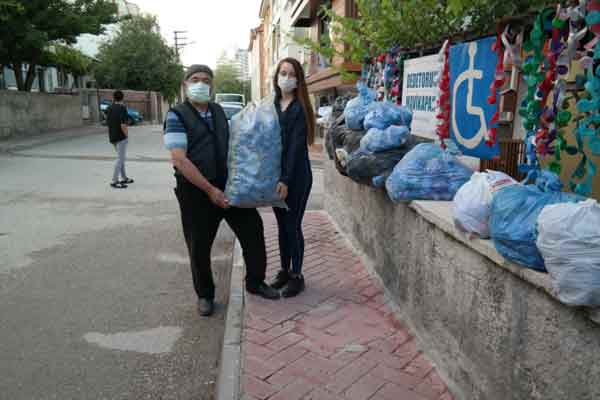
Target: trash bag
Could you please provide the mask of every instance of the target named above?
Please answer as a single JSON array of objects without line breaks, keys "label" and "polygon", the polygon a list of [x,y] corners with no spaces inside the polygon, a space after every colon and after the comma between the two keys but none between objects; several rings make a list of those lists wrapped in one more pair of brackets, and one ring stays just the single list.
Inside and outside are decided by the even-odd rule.
[{"label": "trash bag", "polygon": [[376,187],[383,187],[386,179],[390,176],[395,166],[417,145],[421,143],[429,143],[428,139],[418,137],[409,135],[404,144],[399,147],[375,153],[363,150],[362,146],[357,150],[347,156],[346,165],[347,176],[358,183],[369,185]]},{"label": "trash bag", "polygon": [[471,179],[460,188],[456,194],[453,201],[453,217],[455,225],[458,229],[469,234],[473,234],[483,238],[489,238],[489,222],[492,198],[494,193],[503,188],[518,183],[513,179],[504,173],[496,171],[489,171],[485,172],[476,172],[472,175]]},{"label": "trash bag", "polygon": [[393,125],[406,126],[409,130],[412,122],[412,112],[407,108],[388,101],[384,101],[382,102],[375,102],[370,105],[369,110],[364,119],[364,128],[367,129],[375,128],[383,130]]},{"label": "trash bag", "polygon": [[327,136],[325,142],[325,146],[328,154],[335,162],[336,169],[343,175],[347,176],[345,161],[348,155],[352,153],[359,148],[361,138],[365,135],[365,132],[361,130],[354,130],[348,129],[344,124],[330,128],[327,132]]},{"label": "trash bag", "polygon": [[573,194],[561,192],[543,192],[535,185],[512,185],[496,193],[492,201],[490,223],[490,235],[498,252],[505,258],[526,267],[539,271],[546,272],[543,260],[536,245],[538,216],[544,207],[549,205],[570,202],[574,203],[583,200],[583,198]]},{"label": "trash bag", "polygon": [[281,201],[276,191],[280,176],[282,147],[279,121],[272,97],[257,103],[251,103],[232,118],[231,123],[228,162],[228,177],[225,194],[232,206],[244,208],[252,208],[268,206],[274,206],[286,208],[285,202]]},{"label": "trash bag", "polygon": [[600,206],[593,198],[576,204],[570,203],[551,205],[544,207],[537,220],[538,230],[537,246],[544,259],[546,267],[551,277],[554,291],[557,296],[563,303],[577,306],[600,306]]},{"label": "trash bag", "polygon": [[335,158],[335,153],[336,149],[342,147],[345,135],[345,125],[341,124],[335,123],[326,130],[325,139],[325,146],[329,159],[334,160]]},{"label": "trash bag", "polygon": [[351,129],[356,129],[360,130],[363,129],[363,121],[369,110],[369,105],[375,101],[376,94],[373,90],[368,88],[365,84],[359,81],[357,84],[357,88],[359,92],[359,95],[348,102],[344,110],[344,114],[346,126]]},{"label": "trash bag", "polygon": [[348,156],[346,163],[346,169],[348,177],[359,184],[373,185],[373,178],[379,176],[387,174],[389,175],[398,162],[412,149],[409,148],[398,148],[376,153],[365,152],[360,149]]},{"label": "trash bag", "polygon": [[386,188],[389,196],[393,202],[416,200],[452,200],[459,188],[470,179],[473,171],[461,163],[453,156],[444,152],[438,144],[428,143],[421,143],[412,149],[396,166],[386,182]]},{"label": "trash bag", "polygon": [[406,142],[410,136],[410,132],[408,128],[404,126],[397,126],[393,125],[383,130],[376,128],[372,128],[368,130],[365,136],[363,136],[360,142],[360,149],[365,152],[370,152],[372,153],[384,151],[402,147]]}]

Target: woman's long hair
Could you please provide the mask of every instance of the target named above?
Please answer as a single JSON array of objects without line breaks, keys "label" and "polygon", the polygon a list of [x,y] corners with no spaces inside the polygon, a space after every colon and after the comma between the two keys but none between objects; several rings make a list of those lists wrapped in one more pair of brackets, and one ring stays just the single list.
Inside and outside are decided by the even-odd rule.
[{"label": "woman's long hair", "polygon": [[299,61],[293,58],[284,58],[278,64],[273,77],[273,84],[276,102],[280,100],[282,96],[281,90],[278,85],[278,77],[282,63],[288,63],[292,65],[294,69],[297,81],[297,87],[294,92],[300,103],[304,111],[307,129],[307,141],[310,146],[314,143],[316,126],[315,114],[312,107],[309,97],[303,69]]}]

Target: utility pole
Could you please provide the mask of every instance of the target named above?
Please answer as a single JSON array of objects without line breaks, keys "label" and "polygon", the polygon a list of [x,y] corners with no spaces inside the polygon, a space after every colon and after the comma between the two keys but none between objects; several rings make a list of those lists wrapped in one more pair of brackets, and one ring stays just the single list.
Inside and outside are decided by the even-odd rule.
[{"label": "utility pole", "polygon": [[174,31],[174,45],[177,57],[179,58],[180,53],[180,49],[181,49],[189,44],[191,44],[186,42],[188,38],[182,35],[188,34],[187,33],[187,31],[176,31],[178,30]]},{"label": "utility pole", "polygon": [[[187,31],[181,31],[175,30],[174,33],[174,46],[176,54],[178,61],[182,61],[180,59],[180,49],[184,48],[185,46],[189,44],[190,43],[185,42],[187,41],[187,37],[183,35],[187,34]],[[178,96],[178,102],[182,103],[182,98],[181,91],[180,89],[177,98]]]}]

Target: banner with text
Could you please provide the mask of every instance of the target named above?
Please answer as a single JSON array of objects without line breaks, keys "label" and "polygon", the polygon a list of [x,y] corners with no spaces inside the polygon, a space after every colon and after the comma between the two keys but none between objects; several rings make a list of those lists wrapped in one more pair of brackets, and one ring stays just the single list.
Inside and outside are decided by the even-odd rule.
[{"label": "banner with text", "polygon": [[437,112],[436,110],[439,93],[438,82],[438,78],[441,68],[441,64],[438,59],[438,55],[432,55],[404,61],[404,70],[402,96],[402,105],[412,110],[413,114],[412,133],[419,136],[427,137],[432,139],[437,137],[435,132],[437,123],[436,116]]}]

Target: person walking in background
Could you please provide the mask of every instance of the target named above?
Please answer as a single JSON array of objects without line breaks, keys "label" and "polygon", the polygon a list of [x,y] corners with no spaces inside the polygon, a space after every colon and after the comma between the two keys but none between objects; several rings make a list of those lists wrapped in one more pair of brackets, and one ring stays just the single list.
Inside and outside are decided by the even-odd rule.
[{"label": "person walking in background", "polygon": [[229,125],[223,109],[219,104],[210,101],[213,81],[213,72],[207,65],[192,65],[186,73],[183,84],[186,92],[186,100],[169,111],[166,118],[164,140],[166,148],[171,152],[172,162],[175,168],[176,185],[175,193],[179,202],[184,235],[189,254],[194,286],[198,299],[198,310],[201,316],[210,316],[214,309],[215,286],[211,268],[211,249],[221,221],[225,220],[240,241],[246,267],[246,291],[268,299],[276,299],[280,297],[279,293],[264,282],[267,263],[263,222],[257,210],[231,207],[224,193],[227,176],[227,162],[229,135]]},{"label": "person walking in background", "polygon": [[308,146],[314,142],[315,130],[315,116],[309,98],[303,69],[300,63],[292,58],[285,58],[277,66],[273,80],[275,95],[275,104],[279,117],[283,144],[281,177],[277,189],[280,196],[285,201],[290,209],[274,208],[278,226],[281,268],[271,285],[274,289],[282,289],[282,297],[294,297],[304,290],[305,286],[302,270],[304,251],[304,238],[302,230],[302,221],[313,182]]},{"label": "person walking in background", "polygon": [[[113,177],[110,186],[114,188],[121,189],[127,188],[134,180],[127,177],[125,169],[126,150],[127,148],[129,131],[128,130],[127,119],[128,115],[126,106],[123,103],[124,96],[122,91],[118,90],[113,93],[113,102],[107,111],[107,124],[109,132],[109,141],[114,147],[117,153],[117,158],[114,169]],[[119,181],[119,175],[121,178]]]}]

